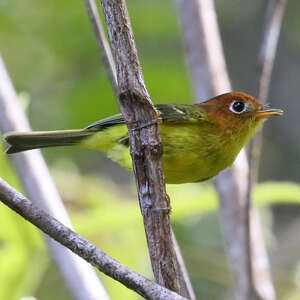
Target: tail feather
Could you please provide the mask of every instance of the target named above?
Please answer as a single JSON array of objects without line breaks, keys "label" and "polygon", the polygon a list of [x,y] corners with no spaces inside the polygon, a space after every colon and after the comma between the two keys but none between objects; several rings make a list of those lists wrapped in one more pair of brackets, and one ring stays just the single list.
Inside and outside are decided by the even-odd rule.
[{"label": "tail feather", "polygon": [[36,132],[22,133],[18,132],[14,133],[14,132],[8,134],[4,136],[4,139],[8,145],[6,150],[6,154],[11,154],[28,150],[56,146],[66,146],[78,144],[81,141],[86,137],[94,133],[90,131],[86,130],[66,130],[64,131],[52,131]]}]

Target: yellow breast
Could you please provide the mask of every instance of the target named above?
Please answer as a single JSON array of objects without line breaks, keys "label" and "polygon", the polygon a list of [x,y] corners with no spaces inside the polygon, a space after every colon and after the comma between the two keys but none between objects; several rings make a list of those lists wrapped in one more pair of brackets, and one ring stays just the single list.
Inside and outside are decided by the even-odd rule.
[{"label": "yellow breast", "polygon": [[[214,176],[221,170],[231,164],[234,158],[234,154],[225,157],[222,150],[223,146],[222,139],[209,125],[200,127],[196,124],[161,124],[159,128],[163,144],[163,166],[167,183],[177,183],[196,182],[205,180]],[[83,141],[80,145],[90,148],[96,149],[105,152],[110,159],[118,163],[125,168],[132,170],[132,163],[128,146],[119,142],[127,136],[127,127],[122,124],[113,126],[97,133]]]}]

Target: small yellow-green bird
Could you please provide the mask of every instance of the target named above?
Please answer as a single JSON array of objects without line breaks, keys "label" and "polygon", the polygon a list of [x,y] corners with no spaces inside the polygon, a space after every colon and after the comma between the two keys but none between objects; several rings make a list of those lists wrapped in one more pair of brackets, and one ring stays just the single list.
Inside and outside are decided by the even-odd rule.
[{"label": "small yellow-green bird", "polygon": [[[220,95],[205,102],[191,105],[183,104],[164,104],[156,105],[160,120],[159,129],[163,145],[163,161],[166,183],[183,183],[204,181],[216,175],[222,170],[231,165],[242,148],[256,132],[266,118],[282,115],[282,110],[276,109],[264,109],[255,98],[240,92],[232,92]],[[126,168],[132,170],[132,163],[129,151],[129,141],[127,128],[123,116],[119,114],[99,121],[81,130],[70,130],[22,133],[24,132],[9,133],[4,137],[9,146],[5,152],[9,154],[44,147],[77,145],[105,152],[109,158]]]}]

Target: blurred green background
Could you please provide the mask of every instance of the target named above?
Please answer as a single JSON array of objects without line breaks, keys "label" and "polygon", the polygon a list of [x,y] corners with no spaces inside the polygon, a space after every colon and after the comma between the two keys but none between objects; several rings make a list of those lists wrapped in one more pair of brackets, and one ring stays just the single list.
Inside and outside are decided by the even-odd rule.
[{"label": "blurred green background", "polygon": [[[83,1],[72,1],[0,0],[0,51],[34,130],[81,128],[97,120],[118,112],[118,108],[98,54],[98,50],[86,12]],[[300,147],[299,98],[298,94],[300,73],[300,1],[289,1],[285,16],[272,80],[269,100],[272,105],[285,111],[285,115],[266,123],[264,144],[260,177],[261,182],[255,190],[255,202],[259,205],[266,240],[270,254],[273,274],[279,299],[300,300],[300,272],[299,257],[300,243],[295,236],[300,228],[299,210],[300,196]],[[43,150],[53,175],[77,230],[115,258],[146,276],[152,277],[141,218],[139,212],[135,187],[132,175],[106,159],[101,153],[75,148],[60,148]],[[198,299],[231,299],[230,288],[232,283],[223,249],[223,242],[219,226],[216,195],[212,183],[171,185],[167,188],[172,200],[173,213],[171,217]],[[127,0],[137,45],[147,87],[154,103],[192,103],[194,99],[185,65],[178,21],[173,1]],[[48,256],[39,232],[5,207],[0,204],[0,300],[14,300],[31,294],[42,300],[59,299],[71,299],[55,267]],[[255,89],[258,50],[262,34],[267,1],[216,0],[216,5],[227,63],[234,89],[251,93]],[[110,279],[100,274],[106,288],[112,299],[141,299],[137,295]],[[17,177],[0,149],[0,176],[20,189]]]}]

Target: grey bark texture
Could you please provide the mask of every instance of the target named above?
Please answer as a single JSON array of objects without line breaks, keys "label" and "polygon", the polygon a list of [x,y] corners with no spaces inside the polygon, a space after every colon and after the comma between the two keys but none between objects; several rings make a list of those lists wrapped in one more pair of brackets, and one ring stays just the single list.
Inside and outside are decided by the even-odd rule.
[{"label": "grey bark texture", "polygon": [[[106,38],[101,22],[95,1],[91,0],[84,0],[89,17],[93,27],[95,36],[97,41],[100,48],[100,55],[104,63],[106,70],[108,76],[112,85],[114,92],[117,97],[118,93],[118,87],[116,69],[114,60],[111,51],[110,46]],[[195,299],[195,295],[185,265],[180,249],[172,230],[172,236],[176,258],[178,262],[178,273],[176,275],[179,279],[180,286],[183,294],[188,296],[191,300]],[[154,251],[150,251],[150,254]],[[156,257],[152,258],[156,260]],[[144,229],[147,230],[147,228]]]},{"label": "grey bark texture", "polygon": [[[45,162],[40,151],[36,150],[17,154],[11,156],[11,160],[26,193],[34,202],[69,227],[72,227],[69,217],[48,170]],[[85,261],[73,254],[67,249],[51,239],[46,238],[46,243],[49,249],[50,254],[57,265],[60,272],[69,291],[74,298],[78,300],[94,300],[99,299],[104,300],[108,300],[109,298],[94,270]],[[3,62],[0,56],[0,129],[2,134],[12,131],[31,131],[30,127],[21,107],[17,96]]]},{"label": "grey bark texture", "polygon": [[[265,27],[258,58],[257,78],[257,82],[255,91],[255,95],[262,105],[266,105],[268,96],[271,78],[279,37],[284,13],[288,0],[269,0],[267,10],[265,21]],[[249,169],[250,167],[249,178],[248,197],[250,197],[252,186],[258,181],[258,172],[260,156],[262,145],[262,130],[260,130],[254,139],[251,141],[249,149]]]},{"label": "grey bark texture", "polygon": [[[269,266],[259,224],[256,213],[248,210],[247,202],[248,164],[245,151],[242,150],[231,168],[220,173],[215,180],[216,189],[219,195],[220,205],[220,216],[228,259],[235,283],[235,295],[237,300],[254,299],[274,299],[274,288],[269,276]],[[231,91],[231,87],[227,71],[213,0],[193,0],[189,1],[177,0],[176,3],[181,23],[185,50],[197,101],[203,101],[216,95]],[[251,239],[249,233],[250,221],[251,219]],[[255,252],[260,254],[259,260]],[[252,279],[259,277],[259,281]]]},{"label": "grey bark texture", "polygon": [[[267,101],[271,79],[272,72],[279,38],[280,31],[287,0],[269,0],[265,21],[265,27],[260,49],[258,60],[258,66],[257,85],[255,95],[261,104],[265,105]],[[251,207],[251,196],[252,190],[258,179],[259,164],[262,145],[262,128],[250,143],[249,148],[249,169],[247,193],[247,203],[250,213],[254,214],[255,212]],[[261,281],[266,278],[269,282],[271,281],[270,272],[263,272],[269,264],[265,248],[261,247],[253,248],[253,259],[256,263],[253,266],[253,279],[256,286],[259,286]],[[252,240],[254,236],[261,235],[261,232],[255,232],[256,227],[254,222],[259,222],[258,218],[253,218],[249,215],[250,233],[251,231]],[[255,276],[255,274],[260,274],[260,276]],[[273,298],[275,298],[275,291],[274,294]]]},{"label": "grey bark texture", "polygon": [[166,193],[163,170],[161,161],[162,151],[162,146],[158,128],[157,113],[152,103],[144,82],[135,44],[125,0],[113,1],[102,0],[102,6],[115,59],[118,88],[118,101],[129,131],[131,155],[133,160],[133,165],[137,186],[140,206],[143,217],[146,235],[152,267],[156,282],[190,299],[194,299],[194,294],[192,289],[180,255],[177,256],[172,237],[172,230],[170,226],[169,214],[170,210],[168,197]]}]

